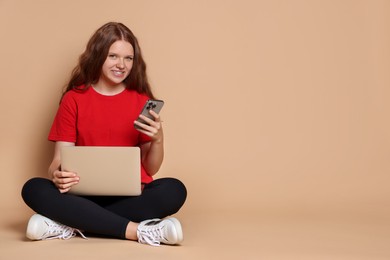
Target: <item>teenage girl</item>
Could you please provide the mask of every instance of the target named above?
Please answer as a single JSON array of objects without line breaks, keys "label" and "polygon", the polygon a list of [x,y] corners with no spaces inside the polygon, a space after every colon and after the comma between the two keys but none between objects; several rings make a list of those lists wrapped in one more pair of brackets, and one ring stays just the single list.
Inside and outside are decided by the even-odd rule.
[{"label": "teenage girl", "polygon": [[[175,218],[169,216],[177,212],[185,202],[187,193],[184,184],[175,178],[153,179],[163,162],[164,150],[164,137],[160,116],[151,110],[153,120],[139,114],[147,100],[154,98],[146,73],[146,68],[137,39],[131,31],[124,24],[111,22],[104,25],[93,34],[72,73],[62,98],[48,137],[49,140],[55,142],[54,155],[48,171],[48,178],[34,178],[27,181],[22,190],[22,196],[27,205],[37,213],[30,218],[27,228],[27,237],[32,240],[40,240],[56,238],[68,239],[83,232],[123,239],[134,240],[152,245],[167,244],[178,244],[184,239],[180,222]],[[141,172],[142,192],[141,196],[76,196],[68,193],[80,180],[76,172],[61,171],[60,147],[75,146],[139,146],[141,151]],[[138,122],[138,118],[143,119],[147,124]]]}]

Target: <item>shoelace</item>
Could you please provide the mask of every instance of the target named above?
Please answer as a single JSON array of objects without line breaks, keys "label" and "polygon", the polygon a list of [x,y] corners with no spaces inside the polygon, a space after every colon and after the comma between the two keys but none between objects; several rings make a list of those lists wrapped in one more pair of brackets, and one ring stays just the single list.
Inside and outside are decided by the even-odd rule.
[{"label": "shoelace", "polygon": [[82,238],[87,239],[83,233],[80,230],[76,229],[54,222],[50,223],[46,222],[47,226],[48,224],[48,228],[47,237],[43,239],[46,240],[55,239],[57,238],[66,240],[76,236],[76,235],[75,231],[79,233],[82,237]]},{"label": "shoelace", "polygon": [[160,242],[163,237],[162,227],[156,226],[158,227],[152,227],[146,228],[146,229],[141,231],[137,230],[138,240],[140,243],[147,244],[154,246],[160,246]]}]

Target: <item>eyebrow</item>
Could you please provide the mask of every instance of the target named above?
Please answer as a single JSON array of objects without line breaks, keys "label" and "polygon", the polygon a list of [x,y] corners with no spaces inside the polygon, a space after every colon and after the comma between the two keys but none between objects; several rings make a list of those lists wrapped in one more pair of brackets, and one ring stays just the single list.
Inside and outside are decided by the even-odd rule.
[{"label": "eyebrow", "polygon": [[[108,55],[114,55],[121,56],[117,53],[113,52],[109,52]],[[134,57],[134,54],[128,54],[130,55],[126,55],[123,57]]]}]

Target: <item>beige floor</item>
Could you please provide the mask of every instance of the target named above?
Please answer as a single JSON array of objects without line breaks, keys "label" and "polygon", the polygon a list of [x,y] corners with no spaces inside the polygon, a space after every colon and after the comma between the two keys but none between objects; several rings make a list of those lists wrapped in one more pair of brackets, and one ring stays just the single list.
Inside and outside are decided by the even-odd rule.
[{"label": "beige floor", "polygon": [[26,240],[24,236],[25,224],[30,212],[22,212],[12,209],[3,209],[1,214],[0,245],[0,259],[148,259],[253,259],[288,260],[293,259],[312,260],[323,259],[340,260],[359,259],[369,260],[390,259],[390,225],[387,217],[368,218],[364,216],[359,217],[346,214],[342,215],[334,214],[295,214],[279,212],[257,213],[244,212],[234,215],[229,212],[202,212],[195,213],[185,212],[178,215],[181,220],[185,233],[185,240],[181,246],[164,246],[157,248],[132,242],[113,239],[91,238],[87,240],[77,237],[67,241],[57,240],[32,242]]}]

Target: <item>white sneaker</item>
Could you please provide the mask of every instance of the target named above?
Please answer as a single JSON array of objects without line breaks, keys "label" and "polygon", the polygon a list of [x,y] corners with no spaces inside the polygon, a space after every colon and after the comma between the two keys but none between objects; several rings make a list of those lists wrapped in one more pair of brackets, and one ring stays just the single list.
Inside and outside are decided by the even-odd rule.
[{"label": "white sneaker", "polygon": [[69,227],[58,223],[50,219],[38,214],[34,214],[30,219],[28,223],[26,235],[28,239],[35,240],[45,240],[58,238],[61,239],[69,239],[77,235],[75,231],[79,233],[83,238],[86,238],[81,232],[80,230]]},{"label": "white sneaker", "polygon": [[147,244],[155,246],[159,246],[161,242],[162,243],[167,244],[171,244],[171,245],[180,243],[183,239],[183,234],[180,222],[175,218],[171,217],[163,220],[159,219],[154,219],[142,221],[139,225],[137,231],[138,240],[140,243]]}]

